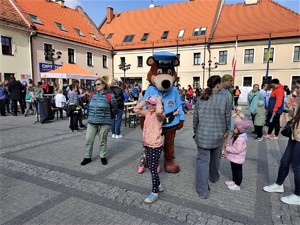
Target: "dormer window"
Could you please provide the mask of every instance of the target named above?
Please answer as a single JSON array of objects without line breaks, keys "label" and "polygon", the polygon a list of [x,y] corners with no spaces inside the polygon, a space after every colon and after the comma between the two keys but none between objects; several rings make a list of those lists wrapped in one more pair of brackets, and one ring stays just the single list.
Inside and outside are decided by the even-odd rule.
[{"label": "dormer window", "polygon": [[68,32],[67,31],[66,29],[61,23],[55,22],[56,26],[62,31]]},{"label": "dormer window", "polygon": [[164,31],[161,37],[161,39],[167,39],[169,31]]},{"label": "dormer window", "polygon": [[204,27],[199,27],[194,29],[193,36],[198,36],[207,34],[206,33],[206,29],[208,28]]},{"label": "dormer window", "polygon": [[179,29],[178,38],[179,38],[183,37],[185,32],[184,28],[183,30],[182,28],[180,31]]},{"label": "dormer window", "polygon": [[113,33],[109,33],[107,37],[107,39],[111,39],[113,35]]},{"label": "dormer window", "polygon": [[141,41],[146,41],[149,35],[149,33],[144,33],[143,37],[142,37]]},{"label": "dormer window", "polygon": [[85,36],[81,31],[80,29],[76,28],[73,29],[76,31],[79,36],[85,37]]},{"label": "dormer window", "polygon": [[134,35],[126,35],[123,41],[124,42],[132,42],[132,41],[134,37]]},{"label": "dormer window", "polygon": [[95,41],[99,41],[98,40],[96,36],[94,34],[90,33],[90,35]]},{"label": "dormer window", "polygon": [[30,17],[33,22],[37,24],[43,25],[43,24],[40,19],[36,16],[32,14],[29,14]]}]

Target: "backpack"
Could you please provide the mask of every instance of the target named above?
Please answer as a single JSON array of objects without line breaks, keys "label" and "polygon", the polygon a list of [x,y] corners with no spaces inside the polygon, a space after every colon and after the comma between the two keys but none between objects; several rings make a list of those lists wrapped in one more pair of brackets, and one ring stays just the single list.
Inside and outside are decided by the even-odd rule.
[{"label": "backpack", "polygon": [[108,102],[110,106],[111,117],[112,119],[115,118],[118,112],[118,109],[117,108],[113,108],[111,102],[111,93],[109,92],[107,92],[106,95]]},{"label": "backpack", "polygon": [[235,92],[235,96],[239,96],[240,94],[240,90],[236,89]]}]

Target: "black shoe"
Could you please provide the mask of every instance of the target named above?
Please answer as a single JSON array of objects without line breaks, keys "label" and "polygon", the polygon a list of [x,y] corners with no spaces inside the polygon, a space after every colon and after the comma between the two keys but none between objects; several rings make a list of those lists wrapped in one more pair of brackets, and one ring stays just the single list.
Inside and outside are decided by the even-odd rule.
[{"label": "black shoe", "polygon": [[92,161],[91,158],[84,158],[84,159],[81,163],[81,165],[85,165],[91,162]]},{"label": "black shoe", "polygon": [[106,157],[102,158],[101,157],[101,161],[103,165],[107,165],[107,161]]},{"label": "black shoe", "polygon": [[84,125],[80,125],[80,128],[86,128],[86,126]]}]

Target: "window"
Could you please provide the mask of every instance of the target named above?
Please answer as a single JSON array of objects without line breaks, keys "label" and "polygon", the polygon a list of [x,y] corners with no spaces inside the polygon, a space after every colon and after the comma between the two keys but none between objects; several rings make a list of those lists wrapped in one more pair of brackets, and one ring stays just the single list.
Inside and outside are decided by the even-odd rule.
[{"label": "window", "polygon": [[194,65],[200,65],[200,63],[201,53],[194,53]]},{"label": "window", "polygon": [[246,87],[252,87],[252,77],[243,77],[243,86]]},{"label": "window", "polygon": [[113,33],[109,33],[107,37],[107,39],[111,39],[113,35]]},{"label": "window", "polygon": [[193,77],[193,89],[200,87],[200,77]]},{"label": "window", "polygon": [[217,63],[222,64],[224,64],[222,65],[227,64],[227,50],[225,51],[219,51],[219,62]]},{"label": "window", "polygon": [[62,31],[68,32],[67,31],[66,29],[61,23],[55,22],[56,26]]},{"label": "window", "polygon": [[95,41],[99,41],[98,40],[96,36],[94,34],[90,33],[90,35]]},{"label": "window", "polygon": [[50,44],[48,44],[44,43],[44,50],[45,60],[52,61],[53,59],[53,54],[54,54],[52,49],[52,45]]},{"label": "window", "polygon": [[195,28],[193,32],[193,36],[198,36],[207,34],[206,33],[206,29],[208,28],[204,27],[197,27],[199,28]]},{"label": "window", "polygon": [[137,57],[138,63],[138,67],[143,67],[143,56],[139,56]]},{"label": "window", "polygon": [[68,63],[73,64],[75,63],[75,53],[74,49],[68,48]]},{"label": "window", "polygon": [[12,55],[12,51],[11,38],[9,37],[1,36],[2,53],[4,55]]},{"label": "window", "polygon": [[134,35],[126,35],[123,41],[124,42],[132,42],[132,41],[134,37]]},{"label": "window", "polygon": [[29,14],[30,17],[33,22],[37,24],[43,25],[43,24],[40,19],[36,16],[32,14]]},{"label": "window", "polygon": [[169,31],[164,31],[161,37],[161,39],[167,39]]},{"label": "window", "polygon": [[[267,63],[267,58],[268,48],[264,48],[264,53],[263,62],[266,63]],[[270,48],[270,60],[268,61],[273,62],[274,56],[274,48]]]},{"label": "window", "polygon": [[120,57],[120,64],[125,64],[125,57]]},{"label": "window", "polygon": [[143,37],[142,37],[141,41],[146,41],[149,35],[149,33],[144,33]]},{"label": "window", "polygon": [[93,56],[92,52],[87,52],[87,64],[88,66],[92,66],[93,64]]},{"label": "window", "polygon": [[105,56],[104,54],[102,59],[103,61],[103,68],[108,68],[108,63],[106,54]]},{"label": "window", "polygon": [[295,62],[299,62],[300,60],[300,46],[295,46],[294,49],[294,54],[293,61]]},{"label": "window", "polygon": [[80,29],[76,28],[74,28],[74,29],[79,36],[85,37],[85,36],[81,31]]},{"label": "window", "polygon": [[300,76],[292,76],[292,80],[291,85],[292,88],[295,87],[297,79],[298,80],[300,80]]},{"label": "window", "polygon": [[244,63],[253,63],[254,61],[254,49],[245,49]]},{"label": "window", "polygon": [[183,30],[182,28],[180,31],[179,29],[178,38],[179,38],[183,37],[185,32],[184,28]]}]

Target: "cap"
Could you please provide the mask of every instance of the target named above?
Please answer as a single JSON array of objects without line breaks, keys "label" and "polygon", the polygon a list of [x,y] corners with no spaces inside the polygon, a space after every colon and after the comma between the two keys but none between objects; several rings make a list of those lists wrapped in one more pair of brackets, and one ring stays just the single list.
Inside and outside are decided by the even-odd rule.
[{"label": "cap", "polygon": [[145,101],[149,103],[151,104],[154,105],[158,104],[157,103],[157,98],[155,96],[151,96],[148,100]]},{"label": "cap", "polygon": [[263,106],[264,105],[264,101],[260,100],[257,101],[258,106]]},{"label": "cap", "polygon": [[224,74],[226,75],[223,75],[221,79],[222,79],[222,82],[224,82],[228,81],[233,80],[233,76],[229,74]]},{"label": "cap", "polygon": [[237,129],[238,129],[239,133],[241,133],[241,134],[246,132],[246,129],[252,125],[252,121],[251,120],[248,120],[244,121],[238,122],[234,124]]}]

